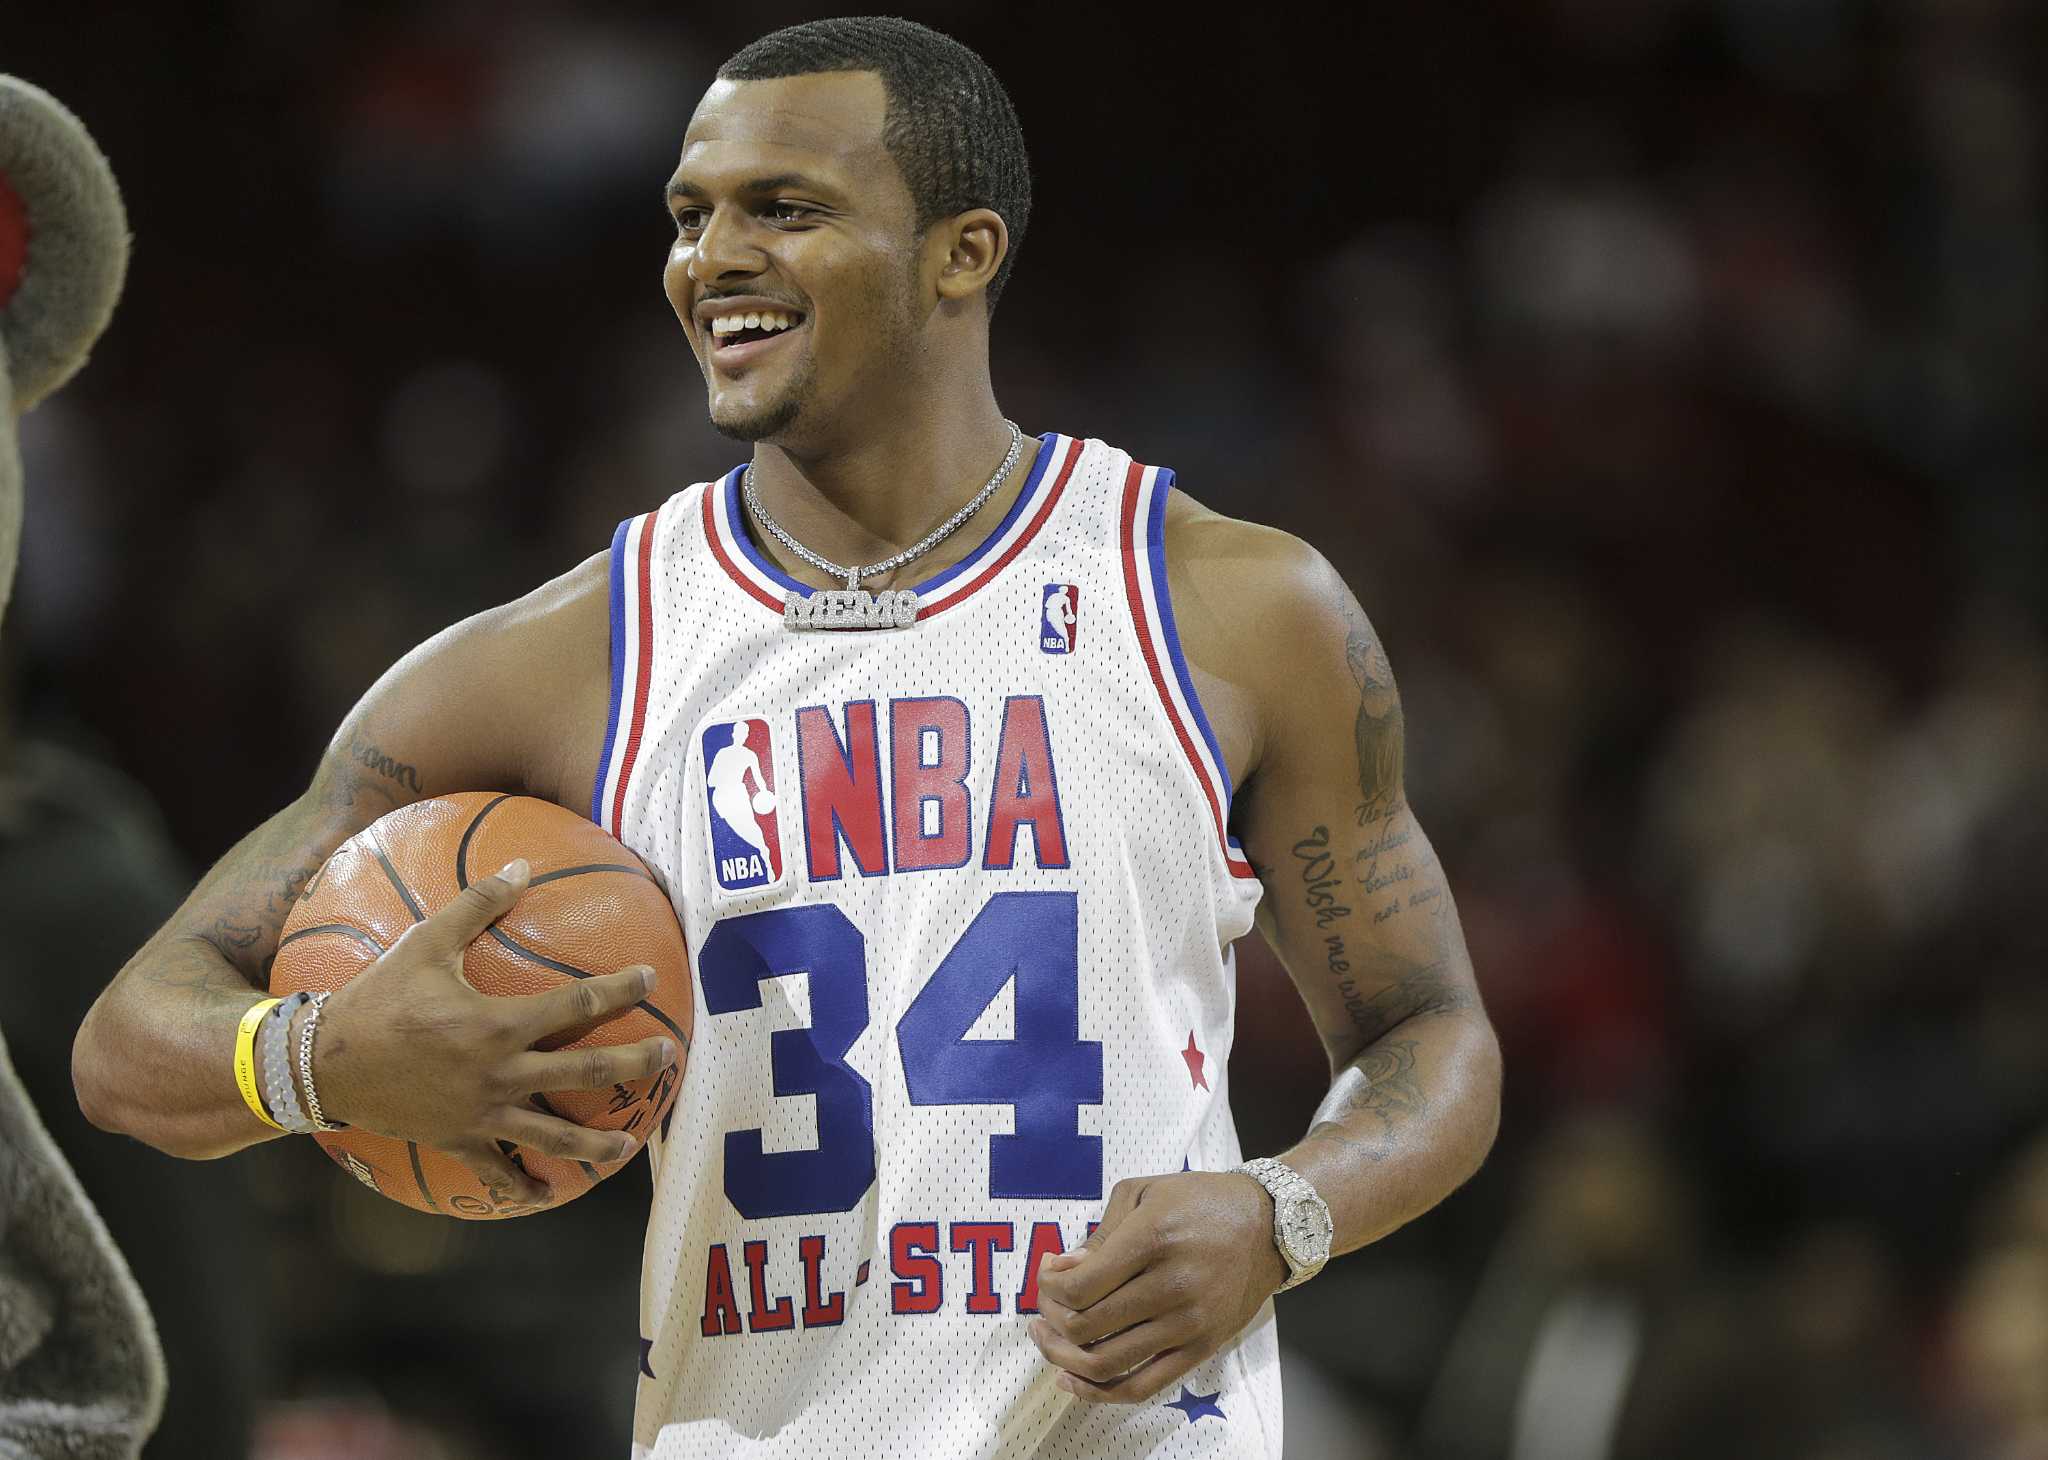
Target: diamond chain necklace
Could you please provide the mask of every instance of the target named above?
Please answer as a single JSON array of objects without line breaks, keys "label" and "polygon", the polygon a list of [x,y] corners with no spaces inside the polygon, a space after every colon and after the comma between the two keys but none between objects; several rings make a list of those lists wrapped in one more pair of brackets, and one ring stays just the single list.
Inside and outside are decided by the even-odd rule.
[{"label": "diamond chain necklace", "polygon": [[845,589],[804,594],[785,592],[785,624],[795,630],[909,627],[916,620],[917,596],[913,590],[884,591],[879,597],[859,587],[862,580],[898,568],[921,557],[951,535],[989,499],[1015,466],[1024,440],[1020,427],[1005,419],[1011,435],[1009,448],[1000,466],[973,498],[920,541],[888,558],[869,565],[851,567],[832,562],[801,544],[762,505],[755,491],[753,466],[748,465],[742,479],[743,496],[750,513],[768,533],[803,562],[846,581]]}]

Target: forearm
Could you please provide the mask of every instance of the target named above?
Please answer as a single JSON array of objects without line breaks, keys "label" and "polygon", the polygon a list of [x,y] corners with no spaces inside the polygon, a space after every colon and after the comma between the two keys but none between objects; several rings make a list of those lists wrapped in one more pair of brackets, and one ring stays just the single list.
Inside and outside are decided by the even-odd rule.
[{"label": "forearm", "polygon": [[132,960],[89,1011],[73,1043],[74,1087],[84,1114],[99,1128],[131,1136],[169,1154],[192,1160],[221,1157],[279,1133],[258,1121],[241,1098],[232,1070],[236,1035],[242,1013],[264,996],[203,938],[165,937],[155,940]]},{"label": "forearm", "polygon": [[1332,1254],[1354,1250],[1386,1235],[1433,1207],[1475,1173],[1491,1146],[1498,1124],[1501,1066],[1497,1042],[1483,1013],[1475,1007],[1423,1013],[1395,1025],[1339,1070],[1305,1137],[1279,1158],[1308,1179],[1329,1206],[1334,1226]]}]

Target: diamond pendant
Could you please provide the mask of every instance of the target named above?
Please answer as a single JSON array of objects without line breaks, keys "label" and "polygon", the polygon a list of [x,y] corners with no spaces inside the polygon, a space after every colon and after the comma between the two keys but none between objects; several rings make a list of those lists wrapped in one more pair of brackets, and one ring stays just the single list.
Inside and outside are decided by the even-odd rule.
[{"label": "diamond pendant", "polygon": [[790,591],[784,595],[784,623],[792,631],[866,630],[910,628],[917,621],[918,597],[914,590],[886,590],[877,595],[864,589],[822,590],[805,595]]}]

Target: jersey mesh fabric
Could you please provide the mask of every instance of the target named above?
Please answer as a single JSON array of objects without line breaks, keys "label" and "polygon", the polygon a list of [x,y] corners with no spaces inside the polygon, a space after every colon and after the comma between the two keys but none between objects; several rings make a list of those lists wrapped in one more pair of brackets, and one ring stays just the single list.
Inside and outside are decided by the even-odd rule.
[{"label": "jersey mesh fabric", "polygon": [[[1280,1391],[1272,1304],[1237,1339],[1155,1400],[1135,1406],[1085,1406],[1061,1392],[1027,1334],[1027,1253],[1051,1223],[1063,1248],[1081,1243],[1119,1178],[1226,1167],[1241,1159],[1225,1078],[1234,1021],[1234,940],[1248,930],[1260,887],[1224,836],[1191,741],[1212,743],[1187,686],[1178,712],[1161,682],[1179,656],[1156,619],[1132,611],[1134,575],[1157,575],[1158,506],[1172,480],[1098,441],[1047,435],[1020,500],[982,548],[922,589],[926,615],[908,631],[794,633],[781,622],[779,576],[742,529],[736,475],[681,491],[656,512],[623,525],[614,551],[614,726],[592,812],[666,882],[695,956],[722,920],[826,902],[846,917],[864,944],[866,1019],[842,1058],[870,1087],[874,1178],[847,1209],[746,1218],[728,1192],[727,1132],[758,1129],[765,1153],[820,1148],[820,1095],[777,1093],[777,1042],[812,1038],[813,971],[760,979],[759,1006],[711,1012],[698,957],[698,1018],[688,1068],[667,1126],[649,1142],[656,1184],[644,1252],[634,1458],[833,1456],[859,1460],[994,1460],[1281,1455]],[[997,893],[1071,893],[1077,939],[1079,1039],[1101,1043],[1101,1102],[1078,1104],[1078,1134],[1101,1137],[1101,1185],[1081,1196],[994,1196],[991,1138],[1014,1130],[1014,1105],[912,1103],[903,1016]],[[841,839],[836,880],[809,876],[797,712],[822,706],[841,745],[852,744],[848,705],[874,704],[887,846],[897,856],[891,701],[936,696],[966,706],[969,826],[964,864],[864,875]],[[1006,705],[1037,698],[1051,749],[1066,865],[1040,865],[1042,827],[1019,829],[1009,867],[984,866]],[[748,747],[771,772],[779,864],[719,861],[719,842],[707,764],[740,724],[754,724]],[[963,1039],[1015,1039],[1019,975],[982,1008]],[[897,1296],[931,1291],[897,1256],[925,1262],[924,1235],[940,1271],[936,1312],[894,1312]],[[1072,607],[1071,652],[1048,652],[1046,600],[1060,586]],[[732,1305],[714,1301],[721,1268],[730,1275]]]}]

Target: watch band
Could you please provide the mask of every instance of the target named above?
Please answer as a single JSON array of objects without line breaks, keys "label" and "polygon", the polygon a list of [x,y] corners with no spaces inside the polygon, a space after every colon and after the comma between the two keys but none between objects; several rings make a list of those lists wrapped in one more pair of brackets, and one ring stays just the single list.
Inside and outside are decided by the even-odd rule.
[{"label": "watch band", "polygon": [[1288,1279],[1277,1291],[1283,1292],[1314,1277],[1327,1262],[1333,1235],[1333,1222],[1327,1206],[1311,1182],[1283,1163],[1271,1157],[1254,1158],[1230,1169],[1257,1179],[1273,1198],[1275,1210],[1274,1244],[1291,1271]]}]

